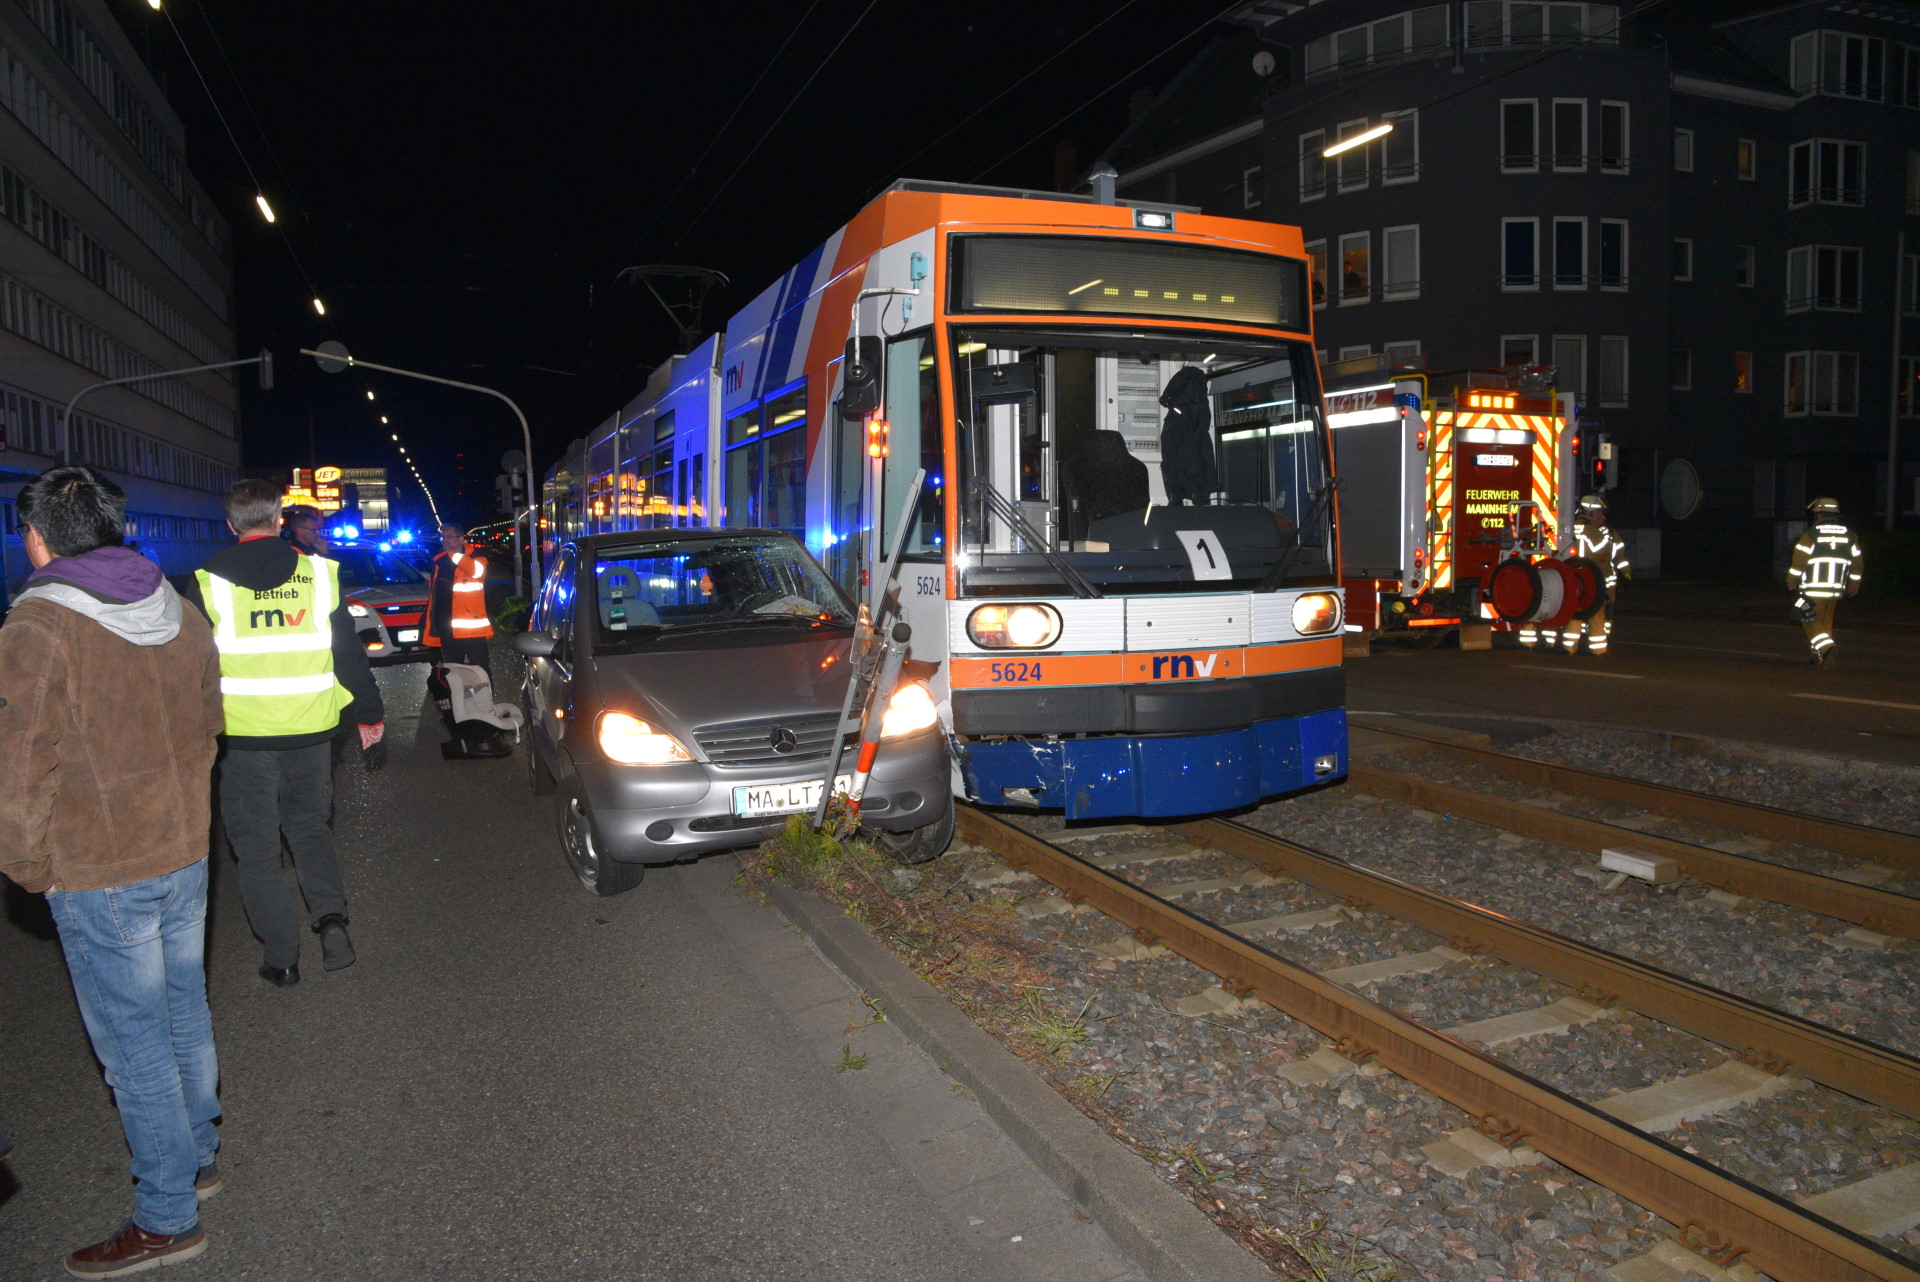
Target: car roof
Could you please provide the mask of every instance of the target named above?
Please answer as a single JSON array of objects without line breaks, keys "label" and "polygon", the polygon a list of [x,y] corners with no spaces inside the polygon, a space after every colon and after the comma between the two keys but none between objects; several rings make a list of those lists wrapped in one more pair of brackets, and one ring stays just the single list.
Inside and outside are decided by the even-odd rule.
[{"label": "car roof", "polygon": [[753,536],[798,541],[791,531],[756,527],[677,527],[580,536],[570,541],[571,545],[581,549],[595,552],[609,545],[629,546],[635,543],[680,541],[691,538]]}]

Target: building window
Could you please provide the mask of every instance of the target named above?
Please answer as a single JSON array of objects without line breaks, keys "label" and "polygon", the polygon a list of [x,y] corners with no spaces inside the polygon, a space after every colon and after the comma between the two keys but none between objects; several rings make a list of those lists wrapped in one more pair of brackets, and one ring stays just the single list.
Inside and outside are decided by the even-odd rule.
[{"label": "building window", "polygon": [[1824,139],[1810,139],[1793,145],[1790,149],[1789,178],[1789,207],[1797,207],[1812,203],[1858,206],[1864,204],[1864,145],[1858,142]]},{"label": "building window", "polygon": [[1382,249],[1384,261],[1383,299],[1413,299],[1419,297],[1421,284],[1420,259],[1420,230],[1418,224],[1385,228],[1382,234]]},{"label": "building window", "polygon": [[1690,129],[1674,128],[1674,167],[1677,172],[1692,172],[1694,168],[1694,132]]},{"label": "building window", "polygon": [[1586,268],[1587,254],[1587,219],[1576,218],[1554,218],[1553,223],[1553,285],[1556,290],[1584,290],[1587,286]]},{"label": "building window", "polygon": [[1531,291],[1539,288],[1538,243],[1538,218],[1507,218],[1502,220],[1502,289],[1508,291]]},{"label": "building window", "polygon": [[1242,187],[1243,209],[1258,209],[1262,203],[1260,194],[1262,166],[1253,166],[1242,170]]},{"label": "building window", "polygon": [[1777,465],[1774,460],[1754,460],[1752,517],[1770,519],[1776,515]]},{"label": "building window", "polygon": [[1599,132],[1599,165],[1603,172],[1621,174],[1629,172],[1629,106],[1626,102],[1602,101],[1600,105]]},{"label": "building window", "polygon": [[1501,104],[1502,172],[1538,172],[1537,100],[1503,100]]},{"label": "building window", "polygon": [[1467,43],[1469,48],[1490,48],[1508,44],[1535,45],[1546,43],[1613,43],[1618,41],[1618,6],[1610,5],[1558,2],[1541,4],[1538,0],[1468,0],[1466,7]]},{"label": "building window", "polygon": [[1384,344],[1383,351],[1392,366],[1397,368],[1418,369],[1422,363],[1422,355],[1421,344],[1415,339]]},{"label": "building window", "polygon": [[1901,417],[1920,417],[1920,357],[1904,356],[1900,358],[1901,378],[1898,396],[1898,411]]},{"label": "building window", "polygon": [[1910,108],[1920,108],[1920,47],[1901,45],[1894,54],[1895,64],[1891,70],[1892,98],[1899,105]]},{"label": "building window", "polygon": [[1920,316],[1920,254],[1905,254],[1903,258],[1897,296],[1902,314],[1909,317]]},{"label": "building window", "polygon": [[1307,78],[1379,61],[1444,52],[1449,46],[1449,6],[1439,5],[1420,8],[1327,35],[1308,43],[1304,52],[1304,70]]},{"label": "building window", "polygon": [[1598,402],[1605,407],[1625,407],[1628,402],[1628,338],[1624,336],[1604,336],[1599,337],[1598,366]]},{"label": "building window", "polygon": [[1531,366],[1537,364],[1538,346],[1538,335],[1503,335],[1501,341],[1501,367]]},{"label": "building window", "polygon": [[1372,283],[1371,260],[1371,232],[1344,234],[1339,239],[1341,270],[1340,302],[1342,306],[1360,304],[1370,301]]},{"label": "building window", "polygon": [[1753,353],[1749,351],[1735,351],[1733,355],[1734,377],[1734,392],[1741,394],[1750,394],[1753,390]]},{"label": "building window", "polygon": [[1373,353],[1370,345],[1341,346],[1337,351],[1336,360],[1341,362],[1366,357]]},{"label": "building window", "polygon": [[[1368,144],[1339,153],[1335,158],[1337,189],[1341,192],[1363,189],[1368,186],[1369,158],[1372,146]],[[1341,123],[1337,129],[1336,140],[1344,140],[1369,128],[1369,119],[1363,118]]]},{"label": "building window", "polygon": [[1687,238],[1675,238],[1673,242],[1672,259],[1672,278],[1677,281],[1691,281],[1693,277],[1693,241]]},{"label": "building window", "polygon": [[1757,172],[1757,145],[1755,140],[1742,138],[1737,141],[1736,154],[1736,172],[1739,179],[1745,181],[1755,181]]},{"label": "building window", "polygon": [[1305,250],[1309,261],[1313,307],[1317,309],[1327,306],[1327,242],[1323,239],[1306,243]]},{"label": "building window", "polygon": [[1552,169],[1563,172],[1578,172],[1587,169],[1586,138],[1586,125],[1587,103],[1585,99],[1554,99],[1552,103]]},{"label": "building window", "polygon": [[1834,31],[1814,31],[1795,37],[1791,46],[1791,81],[1794,91],[1802,96],[1821,94],[1880,102],[1884,95],[1883,77],[1884,43],[1881,39]]},{"label": "building window", "polygon": [[1586,391],[1586,335],[1555,335],[1552,340],[1553,363],[1557,369],[1556,386],[1559,391],[1572,393],[1583,399]]},{"label": "building window", "polygon": [[1734,283],[1738,288],[1753,288],[1755,281],[1755,247],[1751,245],[1735,245]]},{"label": "building window", "polygon": [[1858,353],[1810,351],[1790,353],[1786,355],[1784,412],[1788,415],[1851,416],[1858,414]]},{"label": "building window", "polygon": [[1786,310],[1792,312],[1809,310],[1860,311],[1862,255],[1858,248],[1831,246],[1801,246],[1788,251]]},{"label": "building window", "polygon": [[1675,390],[1692,390],[1692,350],[1687,348],[1672,348],[1670,354],[1670,386]]},{"label": "building window", "polygon": [[1625,290],[1628,286],[1628,223],[1624,220],[1601,219],[1599,226],[1599,285],[1603,290]]},{"label": "building window", "polygon": [[1327,164],[1323,152],[1326,145],[1325,130],[1317,130],[1299,135],[1299,198],[1302,203],[1322,198],[1326,193]]},{"label": "building window", "polygon": [[1416,181],[1419,176],[1419,116],[1417,109],[1383,116],[1384,121],[1393,124],[1394,128],[1381,142],[1382,156],[1381,179],[1383,185],[1394,185]]},{"label": "building window", "polygon": [[1905,212],[1909,214],[1920,214],[1920,152],[1909,151],[1906,155]]}]

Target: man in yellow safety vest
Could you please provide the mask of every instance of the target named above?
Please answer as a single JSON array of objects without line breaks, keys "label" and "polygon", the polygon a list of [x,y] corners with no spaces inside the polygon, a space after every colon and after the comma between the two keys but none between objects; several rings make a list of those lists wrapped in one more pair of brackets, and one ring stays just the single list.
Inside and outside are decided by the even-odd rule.
[{"label": "man in yellow safety vest", "polygon": [[323,964],[330,971],[352,964],[355,954],[347,934],[347,904],[332,831],[332,738],[349,708],[358,727],[361,750],[372,753],[383,737],[383,704],[341,592],[336,562],[302,553],[292,542],[277,537],[281,499],[277,485],[249,478],[230,486],[226,504],[228,523],[240,542],[215,554],[193,578],[189,591],[212,625],[219,654],[227,735],[218,788],[222,818],[239,864],[241,897],[251,926],[265,947],[260,975],[282,988],[299,982],[299,912],[281,869],[282,832],[291,851],[312,929],[320,935]]},{"label": "man in yellow safety vest", "polygon": [[1611,631],[1610,614],[1620,582],[1631,577],[1631,567],[1624,546],[1607,525],[1605,501],[1597,494],[1587,494],[1580,499],[1574,529],[1574,539],[1567,554],[1589,560],[1599,568],[1606,597],[1597,611],[1585,620],[1576,618],[1569,621],[1561,636],[1566,654],[1576,654],[1583,636],[1587,641],[1590,652],[1597,656],[1607,653]]},{"label": "man in yellow safety vest", "polygon": [[1798,593],[1794,610],[1808,638],[1812,665],[1823,668],[1834,645],[1833,620],[1839,597],[1858,593],[1862,576],[1861,550],[1847,526],[1840,520],[1837,501],[1822,495],[1808,505],[1812,522],[1795,544],[1788,573],[1788,585]]}]

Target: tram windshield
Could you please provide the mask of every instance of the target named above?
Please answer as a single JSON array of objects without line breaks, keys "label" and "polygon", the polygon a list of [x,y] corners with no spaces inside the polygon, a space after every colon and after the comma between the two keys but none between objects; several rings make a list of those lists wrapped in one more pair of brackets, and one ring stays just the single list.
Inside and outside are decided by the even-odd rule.
[{"label": "tram windshield", "polygon": [[953,331],[957,451],[953,469],[961,509],[961,591],[970,596],[1077,590],[1140,592],[1246,591],[1333,578],[1332,507],[1317,365],[1308,343],[1166,334],[994,329]]}]

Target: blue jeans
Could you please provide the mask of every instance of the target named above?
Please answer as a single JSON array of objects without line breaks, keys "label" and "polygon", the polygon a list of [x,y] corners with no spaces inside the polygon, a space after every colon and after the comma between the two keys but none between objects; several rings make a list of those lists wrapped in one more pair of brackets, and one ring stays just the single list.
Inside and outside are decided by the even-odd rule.
[{"label": "blue jeans", "polygon": [[195,1173],[213,1160],[219,1141],[212,1121],[221,1112],[216,1093],[218,1071],[206,990],[205,955],[208,861],[204,858],[173,873],[128,885],[81,892],[47,893],[86,1029],[114,1094],[131,1155],[130,1170],[136,1181],[135,1221],[151,1234],[183,1233],[198,1224]]}]

